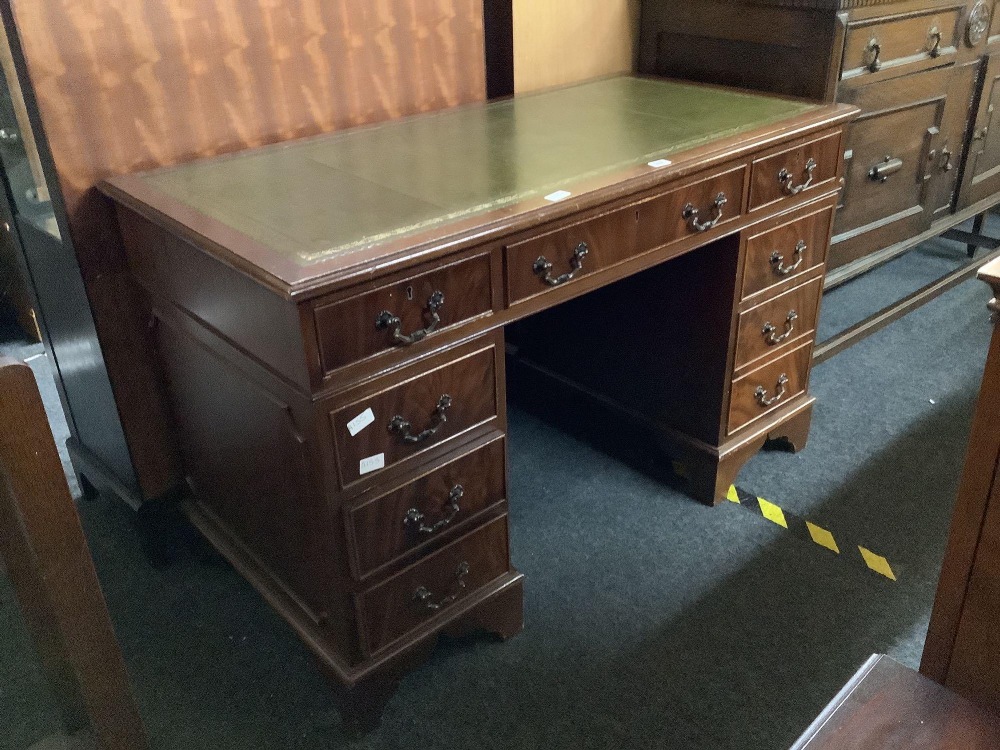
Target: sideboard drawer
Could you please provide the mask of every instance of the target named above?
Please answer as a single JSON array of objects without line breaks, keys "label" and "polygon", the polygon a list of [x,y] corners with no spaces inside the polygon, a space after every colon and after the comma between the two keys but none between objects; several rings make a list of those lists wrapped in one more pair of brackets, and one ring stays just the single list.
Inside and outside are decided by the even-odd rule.
[{"label": "sideboard drawer", "polygon": [[797,278],[825,262],[825,251],[829,241],[833,213],[833,209],[826,207],[818,211],[747,238],[741,293],[742,299],[747,299],[780,283]]},{"label": "sideboard drawer", "polygon": [[347,486],[368,475],[415,456],[426,449],[465,432],[475,426],[497,418],[501,411],[497,391],[497,355],[495,346],[491,345],[401,382],[396,382],[365,398],[354,400],[330,413],[341,483]]},{"label": "sideboard drawer", "polygon": [[363,650],[369,654],[375,653],[433,617],[446,614],[449,608],[509,572],[507,515],[499,517],[358,596],[357,603]]},{"label": "sideboard drawer", "polygon": [[812,192],[837,176],[842,156],[840,145],[841,135],[836,132],[754,161],[751,174],[750,209],[755,210],[780,200],[807,192]]},{"label": "sideboard drawer", "polygon": [[489,443],[465,453],[402,487],[347,509],[348,542],[355,575],[360,578],[412,551],[447,534],[483,510],[505,499],[506,467],[504,438],[499,436]]},{"label": "sideboard drawer", "polygon": [[737,369],[790,346],[806,337],[811,340],[816,327],[823,278],[817,278],[779,295],[740,314],[739,319],[735,363]]},{"label": "sideboard drawer", "polygon": [[743,205],[746,164],[741,164],[726,171],[713,174],[686,186],[669,192],[642,203],[638,206],[638,252],[643,252],[678,240],[708,232],[741,216]]},{"label": "sideboard drawer", "polygon": [[732,434],[762,417],[782,407],[806,390],[812,351],[812,342],[809,341],[790,353],[735,380],[732,386],[728,422],[728,433]]},{"label": "sideboard drawer", "polygon": [[960,22],[965,3],[956,3],[952,6],[917,15],[909,14],[850,24],[846,35],[842,78],[846,80],[854,77],[872,75],[882,70],[917,67],[936,59],[942,66],[954,60],[964,27]]},{"label": "sideboard drawer", "polygon": [[626,259],[634,252],[636,219],[634,210],[627,208],[609,212],[581,222],[505,246],[505,259],[508,305],[521,302]]},{"label": "sideboard drawer", "polygon": [[482,253],[444,265],[435,264],[426,270],[364,292],[334,301],[316,303],[314,313],[322,372],[328,374],[346,365],[366,359],[393,348],[405,348],[448,328],[490,313],[493,305],[491,262],[489,253]]}]

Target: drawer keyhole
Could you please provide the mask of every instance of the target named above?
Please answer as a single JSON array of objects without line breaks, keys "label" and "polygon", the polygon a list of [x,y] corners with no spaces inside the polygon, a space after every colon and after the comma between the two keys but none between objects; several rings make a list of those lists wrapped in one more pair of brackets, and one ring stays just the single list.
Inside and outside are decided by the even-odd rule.
[{"label": "drawer keyhole", "polygon": [[414,291],[412,285],[411,286],[407,286],[406,291],[406,297],[408,301],[412,301],[414,298]]}]

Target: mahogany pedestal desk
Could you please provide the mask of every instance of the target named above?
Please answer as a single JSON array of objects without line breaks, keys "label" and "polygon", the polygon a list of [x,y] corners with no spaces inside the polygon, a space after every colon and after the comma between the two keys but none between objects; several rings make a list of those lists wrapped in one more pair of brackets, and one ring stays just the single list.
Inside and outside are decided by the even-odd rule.
[{"label": "mahogany pedestal desk", "polygon": [[664,80],[619,77],[113,179],[101,187],[114,201],[131,269],[147,293],[192,495],[187,511],[197,526],[292,625],[335,678],[346,720],[365,727],[377,719],[397,680],[432,647],[439,632],[481,628],[509,637],[522,629],[522,576],[511,566],[508,549],[504,325],[539,312],[529,355],[561,387],[631,418],[686,467],[694,495],[709,503],[722,499],[742,464],[770,437],[805,444],[813,401],[807,386],[826,255],[843,167],[842,130],[856,110]]}]

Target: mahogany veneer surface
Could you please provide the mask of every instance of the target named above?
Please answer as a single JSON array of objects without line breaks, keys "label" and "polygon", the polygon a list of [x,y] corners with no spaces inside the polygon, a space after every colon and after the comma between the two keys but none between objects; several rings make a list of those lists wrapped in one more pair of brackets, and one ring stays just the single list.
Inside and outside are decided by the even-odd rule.
[{"label": "mahogany veneer surface", "polygon": [[990,711],[978,707],[936,683],[884,656],[873,656],[858,672],[791,750],[992,750],[1000,745],[1000,717]]},{"label": "mahogany veneer surface", "polygon": [[[816,303],[843,161],[835,156],[852,109],[656,79],[622,77],[305,140],[109,181],[101,186],[115,201],[132,274],[149,296],[158,351],[192,496],[188,508],[197,525],[300,633],[334,678],[345,717],[375,719],[393,685],[441,633],[480,627],[509,638],[522,627],[522,578],[508,558],[505,326],[535,315],[541,325],[524,353],[542,358],[568,394],[582,388],[624,413],[643,413],[650,437],[691,465],[694,493],[704,502],[718,502],[742,464],[770,436],[790,435],[802,446],[812,404],[807,388]],[[762,342],[757,303],[787,316],[790,303],[802,308],[799,330],[772,349]],[[746,252],[751,238],[771,235],[791,257],[801,242],[810,246],[802,273],[786,273],[759,252]],[[818,164],[814,180],[788,185],[784,171],[801,172],[810,159]],[[750,212],[751,175],[767,199]],[[742,301],[745,269],[756,294]],[[593,413],[583,399],[577,413]]]},{"label": "mahogany veneer surface", "polygon": [[321,277],[433,238],[440,239],[491,220],[509,219],[553,204],[545,197],[560,191],[589,193],[650,171],[646,163],[771,126],[822,109],[814,104],[680,82],[622,76],[546,92],[284,144],[154,172],[111,179],[104,187],[115,197],[133,196],[158,212],[193,229],[238,256],[250,273],[277,281],[292,292]]}]

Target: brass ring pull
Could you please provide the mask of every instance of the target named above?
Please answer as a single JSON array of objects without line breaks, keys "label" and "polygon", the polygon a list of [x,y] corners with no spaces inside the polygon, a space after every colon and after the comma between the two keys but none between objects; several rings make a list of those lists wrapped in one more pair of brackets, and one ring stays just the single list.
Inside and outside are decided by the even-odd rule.
[{"label": "brass ring pull", "polygon": [[874,73],[880,70],[882,64],[880,59],[881,51],[881,46],[877,38],[872,37],[865,48],[865,55],[864,57],[867,69],[871,72]]},{"label": "brass ring pull", "polygon": [[782,168],[778,174],[778,180],[785,194],[792,196],[797,195],[812,185],[814,177],[814,173],[818,165],[814,158],[809,158],[805,166],[806,181],[798,185],[793,185],[794,177],[788,169]]},{"label": "brass ring pull", "polygon": [[534,273],[542,277],[543,281],[550,286],[559,286],[572,280],[583,268],[583,260],[589,253],[589,247],[586,242],[581,242],[577,247],[571,260],[572,270],[557,277],[551,275],[553,264],[541,255],[535,262],[533,266]]},{"label": "brass ring pull", "polygon": [[723,217],[723,208],[729,202],[725,194],[720,192],[717,196],[713,204],[713,217],[709,221],[701,222],[698,220],[699,214],[699,210],[691,203],[686,204],[682,212],[682,218],[686,220],[689,228],[693,231],[700,232],[704,232],[716,227]]},{"label": "brass ring pull", "polygon": [[792,265],[784,266],[784,257],[779,251],[775,250],[770,257],[770,262],[775,273],[780,276],[787,276],[800,267],[804,261],[804,253],[808,247],[805,241],[800,240],[796,245],[793,256],[796,260]]},{"label": "brass ring pull", "polygon": [[797,311],[791,309],[787,316],[784,327],[784,332],[780,334],[777,333],[777,327],[768,321],[765,325],[762,330],[766,343],[771,346],[779,344],[787,340],[794,330],[795,326],[795,322],[799,317]]},{"label": "brass ring pull", "polygon": [[413,601],[420,603],[424,608],[430,611],[437,611],[451,604],[457,600],[467,585],[465,579],[470,573],[469,563],[462,561],[456,571],[456,580],[453,586],[453,592],[436,602],[431,601],[434,595],[430,590],[423,586],[415,590],[412,597]]},{"label": "brass ring pull", "polygon": [[776,404],[782,400],[786,394],[786,389],[789,382],[789,378],[786,374],[782,373],[777,382],[777,388],[774,397],[768,397],[768,393],[764,386],[758,386],[755,392],[755,397],[758,403],[763,407],[767,408]]},{"label": "brass ring pull", "polygon": [[450,524],[457,516],[461,509],[459,503],[464,494],[464,488],[460,485],[455,485],[450,492],[448,501],[444,508],[446,515],[432,525],[424,524],[425,516],[418,508],[412,508],[408,510],[404,518],[404,525],[415,530],[420,534],[431,535],[438,532]]},{"label": "brass ring pull", "polygon": [[936,25],[929,30],[928,37],[928,41],[932,42],[930,49],[928,51],[928,55],[932,58],[936,58],[940,56],[941,52],[941,46],[943,39],[943,34]]},{"label": "brass ring pull", "polygon": [[435,331],[441,320],[439,312],[444,303],[444,294],[440,291],[435,291],[428,300],[425,309],[426,313],[429,314],[430,322],[425,328],[417,330],[408,335],[402,334],[401,329],[402,323],[399,317],[395,316],[389,310],[384,310],[377,316],[375,324],[377,329],[381,330],[393,328],[393,339],[396,343],[408,346],[423,340],[427,335]]},{"label": "brass ring pull", "polygon": [[394,416],[388,426],[390,432],[400,434],[404,443],[411,444],[423,442],[432,437],[447,420],[446,412],[452,405],[452,399],[450,395],[445,394],[440,397],[434,413],[432,426],[415,435],[411,434],[411,423],[399,415]]}]

